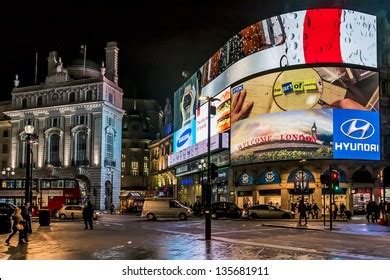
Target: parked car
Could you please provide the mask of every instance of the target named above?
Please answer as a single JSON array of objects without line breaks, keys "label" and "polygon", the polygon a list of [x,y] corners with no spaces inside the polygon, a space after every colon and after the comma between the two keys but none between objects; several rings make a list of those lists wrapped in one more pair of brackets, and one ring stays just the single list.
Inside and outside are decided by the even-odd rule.
[{"label": "parked car", "polygon": [[294,218],[294,212],[283,210],[271,205],[263,204],[258,204],[260,205],[255,205],[248,208],[247,210],[247,214],[249,218],[254,219],[289,219]]},{"label": "parked car", "polygon": [[213,202],[211,206],[211,217],[212,219],[216,219],[224,217],[229,218],[240,218],[244,216],[245,212],[244,210],[240,208],[235,204],[231,202]]},{"label": "parked car", "polygon": [[2,216],[11,217],[17,207],[17,206],[11,203],[5,202],[1,202],[0,205],[0,216]]},{"label": "parked car", "polygon": [[181,220],[185,220],[192,215],[192,211],[190,208],[183,205],[176,200],[172,199],[160,198],[162,199],[145,199],[143,207],[141,217],[145,217],[149,220],[155,220],[158,218],[178,218]]},{"label": "parked car", "polygon": [[[83,219],[82,214],[84,207],[81,205],[64,205],[61,209],[57,211],[57,217],[63,220],[68,219]],[[101,211],[97,210],[94,211],[93,219],[96,220],[102,216],[103,215]]]}]

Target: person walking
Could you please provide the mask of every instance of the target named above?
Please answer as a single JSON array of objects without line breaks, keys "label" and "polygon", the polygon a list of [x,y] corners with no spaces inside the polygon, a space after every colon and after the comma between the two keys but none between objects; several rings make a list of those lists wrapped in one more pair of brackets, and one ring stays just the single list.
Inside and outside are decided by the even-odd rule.
[{"label": "person walking", "polygon": [[373,206],[372,201],[369,201],[366,206],[366,216],[367,222],[370,222],[370,218],[372,214],[373,210]]},{"label": "person walking", "polygon": [[306,204],[305,204],[303,199],[300,200],[302,201],[300,201],[298,206],[299,218],[299,225],[303,225],[300,223],[302,223],[302,219],[306,220],[305,221],[305,225],[307,225],[307,221],[306,208]]},{"label": "person walking", "polygon": [[94,209],[90,201],[88,201],[87,204],[87,206],[85,206],[82,213],[85,226],[85,228],[83,229],[87,230],[89,225],[89,229],[92,230],[93,230],[93,217]]},{"label": "person walking", "polygon": [[315,203],[314,203],[312,207],[313,218],[318,219],[319,209],[318,205]]},{"label": "person walking", "polygon": [[337,204],[335,203],[332,204],[333,210],[332,208],[333,213],[332,211],[333,217],[333,219],[336,220],[338,211],[339,210]]},{"label": "person walking", "polygon": [[312,206],[309,202],[306,207],[307,216],[309,219],[311,215],[313,219],[314,218],[312,210]]},{"label": "person walking", "polygon": [[380,209],[377,203],[374,201],[372,204],[372,210],[371,215],[372,223],[376,223],[378,222],[379,212],[380,214]]},{"label": "person walking", "polygon": [[5,242],[8,246],[9,245],[12,238],[18,231],[19,233],[19,244],[25,244],[26,242],[24,238],[24,227],[25,221],[22,216],[21,213],[21,208],[17,207],[19,208],[16,208],[12,216],[13,224],[12,231],[10,235],[8,237]]},{"label": "person walking", "polygon": [[110,210],[110,214],[112,215],[115,214],[115,208],[114,204],[111,204]]},{"label": "person walking", "polygon": [[343,219],[345,215],[346,207],[344,203],[341,203],[340,208],[340,218]]},{"label": "person walking", "polygon": [[32,233],[31,224],[31,217],[30,204],[29,202],[25,202],[21,208],[21,216],[23,217],[24,223],[23,238],[25,242],[29,242],[28,235]]}]

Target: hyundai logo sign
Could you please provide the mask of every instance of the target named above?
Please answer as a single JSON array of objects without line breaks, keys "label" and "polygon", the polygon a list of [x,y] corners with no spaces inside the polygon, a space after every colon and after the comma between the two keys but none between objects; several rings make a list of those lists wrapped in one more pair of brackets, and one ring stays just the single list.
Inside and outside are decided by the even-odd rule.
[{"label": "hyundai logo sign", "polygon": [[362,140],[367,139],[373,136],[375,132],[375,129],[373,125],[369,122],[365,120],[361,119],[350,119],[344,122],[343,122],[340,128],[342,133],[346,136],[350,138],[358,140]]},{"label": "hyundai logo sign", "polygon": [[180,135],[178,140],[177,143],[177,147],[180,147],[184,145],[189,139],[191,135],[192,131],[192,130],[193,129],[189,128],[187,129]]}]

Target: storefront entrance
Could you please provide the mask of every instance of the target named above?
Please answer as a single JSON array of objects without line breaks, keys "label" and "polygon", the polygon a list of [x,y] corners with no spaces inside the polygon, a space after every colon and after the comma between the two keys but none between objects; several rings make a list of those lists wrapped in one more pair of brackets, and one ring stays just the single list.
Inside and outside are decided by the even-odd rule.
[{"label": "storefront entrance", "polygon": [[372,189],[370,188],[356,188],[352,190],[353,208],[353,214],[366,214],[366,206],[368,203],[372,198]]},{"label": "storefront entrance", "polygon": [[253,197],[253,192],[251,191],[241,191],[237,192],[237,206],[241,208],[246,208],[251,206],[254,204]]}]

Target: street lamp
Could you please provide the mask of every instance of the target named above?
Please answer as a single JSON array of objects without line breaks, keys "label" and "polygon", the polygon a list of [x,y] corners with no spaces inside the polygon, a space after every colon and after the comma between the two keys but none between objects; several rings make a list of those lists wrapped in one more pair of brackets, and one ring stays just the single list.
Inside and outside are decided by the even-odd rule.
[{"label": "street lamp", "polygon": [[202,202],[204,205],[205,201],[205,185],[203,183],[204,175],[204,171],[208,170],[207,169],[207,163],[203,160],[205,159],[201,159],[199,164],[198,167],[200,171],[200,178],[199,180],[201,184],[202,188]]},{"label": "street lamp", "polygon": [[14,169],[10,167],[7,167],[2,170],[2,175],[7,177],[8,179],[10,176],[14,176],[15,174],[15,173]]},{"label": "street lamp", "polygon": [[211,118],[211,114],[215,115],[216,113],[216,107],[211,105],[211,102],[216,101],[221,101],[217,98],[205,96],[201,96],[198,100],[204,100],[208,102],[208,121],[207,154],[207,164],[208,168],[207,173],[207,184],[205,190],[205,239],[210,241],[211,237],[211,174],[210,170],[211,154],[210,144],[211,130],[210,120]]},{"label": "street lamp", "polygon": [[26,148],[25,152],[26,152],[26,173],[25,194],[25,202],[29,202],[31,206],[32,204],[32,145],[36,137],[34,133],[34,127],[31,122],[31,118],[30,120],[29,118],[24,128],[25,136]]}]

